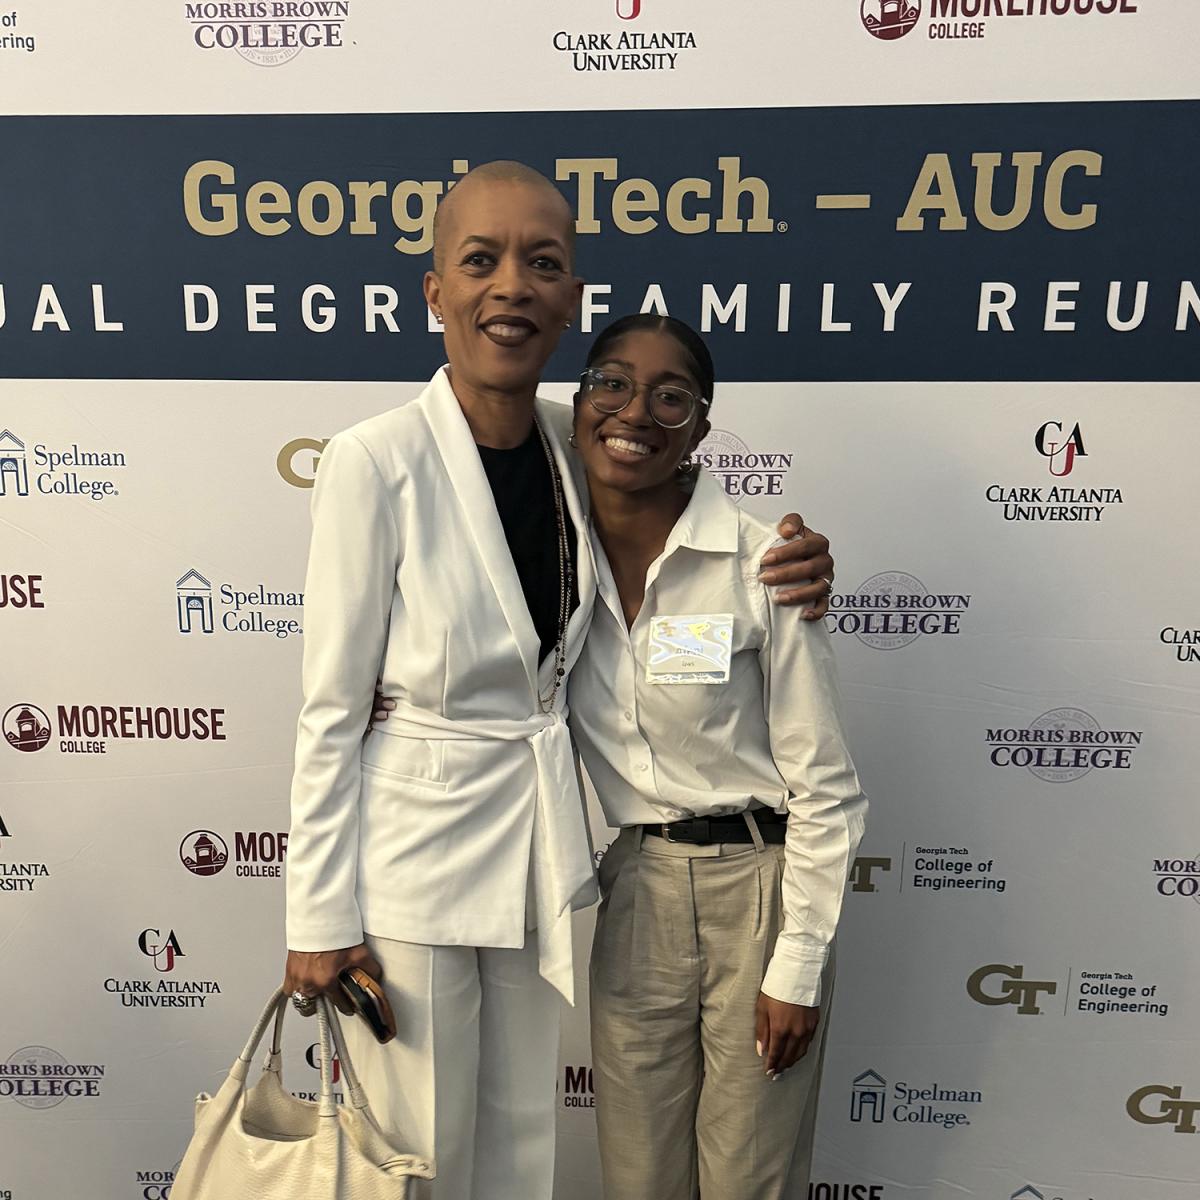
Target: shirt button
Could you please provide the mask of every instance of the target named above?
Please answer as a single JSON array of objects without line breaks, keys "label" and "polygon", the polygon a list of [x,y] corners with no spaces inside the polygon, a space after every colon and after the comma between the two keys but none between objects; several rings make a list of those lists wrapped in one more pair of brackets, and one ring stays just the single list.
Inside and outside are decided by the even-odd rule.
[{"label": "shirt button", "polygon": [[637,771],[644,772],[648,770],[648,764],[644,763],[640,763],[637,767]]},{"label": "shirt button", "polygon": [[627,721],[633,721],[633,714],[631,710],[626,710],[623,714],[623,718]]}]

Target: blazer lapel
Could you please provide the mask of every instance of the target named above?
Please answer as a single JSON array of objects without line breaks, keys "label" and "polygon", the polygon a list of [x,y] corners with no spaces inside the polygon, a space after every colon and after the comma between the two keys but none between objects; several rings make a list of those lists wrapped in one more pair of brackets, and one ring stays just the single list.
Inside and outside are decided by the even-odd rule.
[{"label": "blazer lapel", "polygon": [[468,425],[443,367],[439,370],[418,402],[422,404],[448,476],[463,512],[463,520],[485,569],[506,620],[517,643],[531,688],[536,690],[539,644],[486,474]]},{"label": "blazer lapel", "polygon": [[576,576],[580,603],[572,615],[568,628],[566,666],[568,671],[579,655],[590,623],[596,590],[596,570],[589,531],[589,508],[585,478],[579,468],[577,454],[559,440],[557,423],[546,414],[553,402],[538,398],[536,405],[538,418],[552,449],[562,482],[567,508],[576,530]]}]

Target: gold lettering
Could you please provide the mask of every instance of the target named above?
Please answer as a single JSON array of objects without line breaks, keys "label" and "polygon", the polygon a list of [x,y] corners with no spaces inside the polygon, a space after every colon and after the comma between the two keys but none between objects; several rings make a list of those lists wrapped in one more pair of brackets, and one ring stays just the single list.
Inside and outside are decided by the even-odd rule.
[{"label": "gold lettering", "polygon": [[923,213],[928,209],[940,210],[939,228],[943,230],[965,230],[968,222],[962,211],[948,155],[943,153],[931,153],[926,156],[903,215],[896,222],[897,231],[921,231],[924,227]]}]

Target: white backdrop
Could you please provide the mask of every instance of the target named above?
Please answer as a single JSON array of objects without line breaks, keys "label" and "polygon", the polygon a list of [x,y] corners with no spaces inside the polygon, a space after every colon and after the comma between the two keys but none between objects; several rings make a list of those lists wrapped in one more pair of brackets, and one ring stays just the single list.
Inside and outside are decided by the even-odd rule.
[{"label": "white backdrop", "polygon": [[[1082,121],[1100,101],[1176,101],[1103,113],[1114,140],[1100,177],[1064,205],[1141,203],[1146,223],[1100,224],[1081,256],[1046,262],[1020,231],[974,236],[945,258],[934,227],[911,244],[894,227],[922,158],[872,159],[850,143],[799,161],[806,187],[900,196],[881,226],[826,243],[815,225],[780,277],[723,266],[729,242],[606,231],[581,245],[584,272],[616,290],[591,296],[618,316],[657,280],[668,296],[701,258],[723,299],[749,279],[748,334],[778,323],[778,277],[793,279],[804,349],[739,350],[732,316],[713,320],[719,379],[708,465],[766,517],[796,508],[833,539],[838,578],[833,615],[855,752],[873,808],[844,913],[812,1199],[1183,1200],[1197,1194],[1199,865],[1196,807],[1200,573],[1192,530],[1200,309],[1180,286],[1197,261],[1184,151],[1155,126],[1194,113],[1196,6],[1179,2],[925,2],[900,38],[875,37],[857,0],[751,7],[655,0],[556,5],[334,5],[307,49],[202,49],[195,40],[209,7],[144,1],[101,10],[78,2],[0,13],[0,200],[30,223],[0,226],[10,263],[0,262],[0,715],[20,747],[0,747],[0,935],[6,981],[0,1031],[0,1200],[55,1200],[71,1194],[164,1200],[189,1134],[192,1096],[223,1075],[282,966],[282,857],[301,649],[309,490],[323,438],[415,395],[438,341],[421,320],[401,320],[388,371],[367,379],[346,343],[323,344],[281,300],[278,332],[246,333],[243,285],[260,281],[259,237],[203,238],[182,220],[178,183],[192,161],[236,156],[210,129],[266,140],[278,126],[136,124],[129,114],[482,113],[494,119],[473,161],[508,153],[495,114],[612,112],[555,154],[624,154],[624,110],[773,107],[803,130],[849,119],[841,109],[902,104],[946,124],[920,151],[936,154],[964,129],[973,152],[1060,151],[1085,144],[1042,135],[1037,100]],[[566,1020],[560,1079],[560,1193],[580,1200],[599,1197],[585,1005]],[[209,281],[229,299],[222,342],[204,342],[206,362],[152,378],[154,308],[182,330],[181,286]],[[556,34],[673,34],[672,65],[579,70]],[[291,232],[269,249],[312,283],[358,245]],[[1016,334],[976,333],[979,285],[1021,273]],[[1151,281],[1144,329],[1104,331],[1108,283]],[[767,169],[721,132],[724,117],[697,110],[689,135],[709,156],[746,153],[743,175]],[[161,195],[110,187],[180,137]],[[424,263],[392,252],[390,231],[369,281],[412,290]],[[125,708],[193,710],[189,738],[151,736]],[[1052,328],[1046,281],[1080,281],[1078,331]],[[830,255],[868,298],[819,313]],[[875,280],[915,282],[889,336],[869,287]],[[307,1036],[291,1045],[284,1076],[297,1093],[316,1088]],[[228,857],[214,874],[186,867],[202,832]],[[917,306],[957,278],[957,325]],[[70,161],[37,151],[98,115]],[[338,123],[295,177],[318,180]],[[45,282],[55,286],[69,329],[46,319]],[[435,158],[450,164],[459,143],[430,126]],[[586,345],[568,344],[553,378],[568,379]],[[341,328],[362,322],[339,285]],[[988,140],[1020,117],[1024,141]],[[104,322],[91,306],[95,282],[107,285]],[[60,124],[30,125],[15,114],[55,114]],[[155,291],[154,259],[165,261],[169,287]],[[269,176],[241,158],[244,182]]]}]

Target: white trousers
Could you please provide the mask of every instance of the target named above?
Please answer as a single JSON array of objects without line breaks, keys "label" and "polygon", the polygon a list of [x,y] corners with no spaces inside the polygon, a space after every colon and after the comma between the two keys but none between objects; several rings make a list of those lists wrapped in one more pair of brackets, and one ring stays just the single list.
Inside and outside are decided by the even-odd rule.
[{"label": "white trousers", "polygon": [[437,1174],[433,1182],[413,1180],[412,1200],[553,1200],[556,1094],[561,998],[538,974],[536,937],[529,937],[524,950],[421,945],[367,936],[365,942],[383,967],[385,989],[396,1016],[397,1037],[385,1046],[378,1045],[361,1019],[343,1020],[349,1050],[375,1116],[399,1150],[434,1158]]}]

